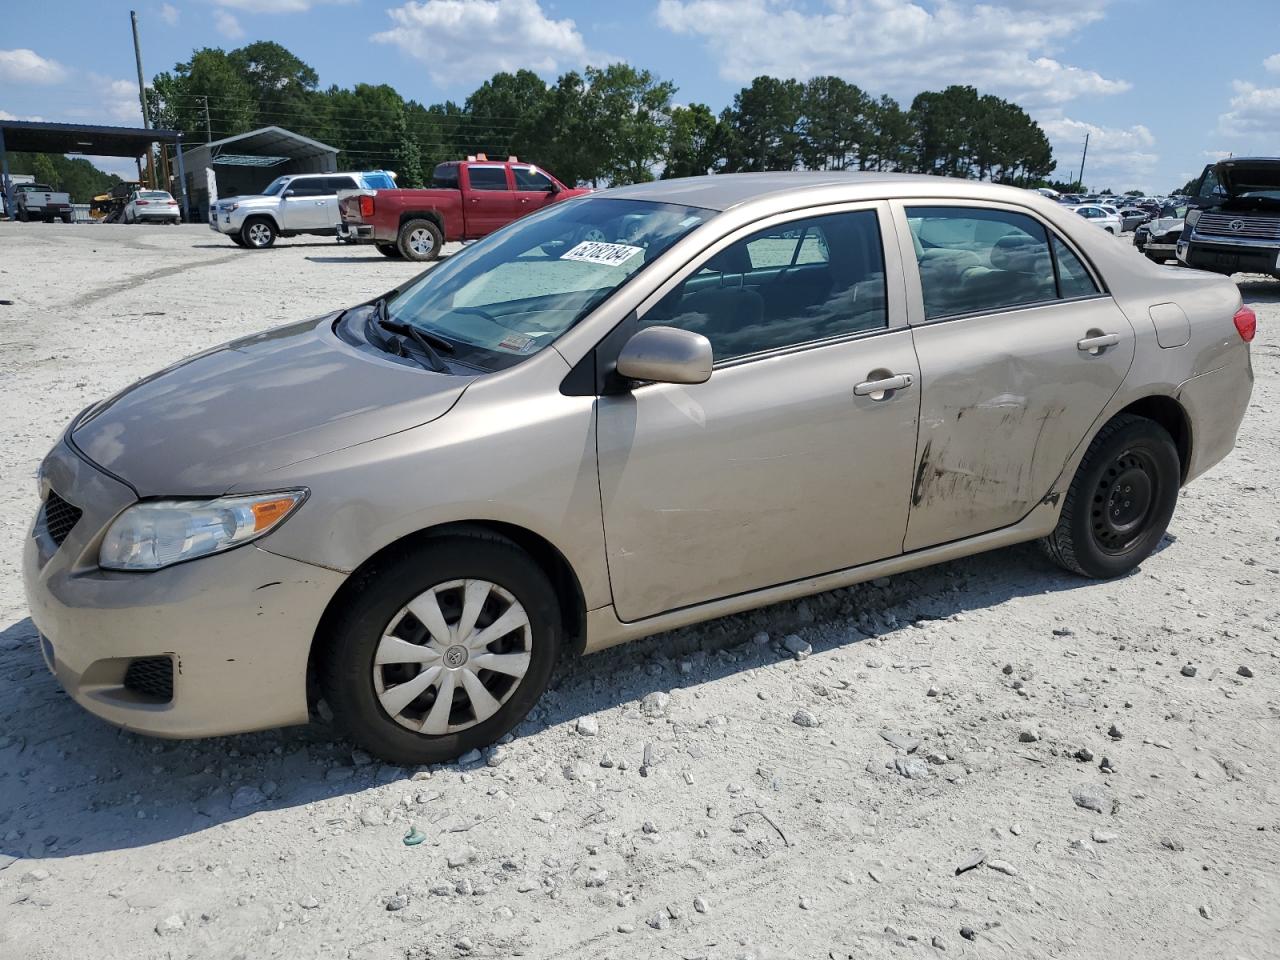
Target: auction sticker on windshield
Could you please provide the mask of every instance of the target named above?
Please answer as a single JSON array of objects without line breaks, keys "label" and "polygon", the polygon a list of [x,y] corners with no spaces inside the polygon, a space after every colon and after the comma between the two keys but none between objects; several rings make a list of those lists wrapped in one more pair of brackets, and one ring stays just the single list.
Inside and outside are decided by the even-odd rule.
[{"label": "auction sticker on windshield", "polygon": [[644,248],[630,245],[585,240],[563,254],[560,259],[586,262],[609,266],[619,266],[637,254],[643,252]]}]

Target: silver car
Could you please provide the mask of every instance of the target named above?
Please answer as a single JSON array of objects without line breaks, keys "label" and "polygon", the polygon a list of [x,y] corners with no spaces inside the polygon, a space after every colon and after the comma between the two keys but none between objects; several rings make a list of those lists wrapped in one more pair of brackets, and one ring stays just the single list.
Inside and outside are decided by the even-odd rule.
[{"label": "silver car", "polygon": [[1229,453],[1250,396],[1253,317],[1228,279],[1157,267],[1065,208],[1022,189],[905,175],[785,174],[706,177],[630,186],[564,202],[511,224],[379,300],[274,330],[193,357],[83,411],[49,454],[39,472],[40,507],[25,548],[25,587],[48,665],[73,698],[96,715],[134,730],[170,737],[208,736],[306,722],[321,697],[357,743],[394,763],[440,762],[492,742],[516,725],[544,691],[560,653],[587,654],[647,634],[1023,541],[1037,540],[1070,573],[1096,578],[1121,576],[1145,559],[1163,538],[1181,488]]}]

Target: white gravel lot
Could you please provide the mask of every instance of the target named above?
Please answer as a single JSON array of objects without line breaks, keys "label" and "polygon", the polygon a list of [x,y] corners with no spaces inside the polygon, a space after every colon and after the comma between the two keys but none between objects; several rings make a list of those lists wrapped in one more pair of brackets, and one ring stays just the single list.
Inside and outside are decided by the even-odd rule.
[{"label": "white gravel lot", "polygon": [[[827,958],[940,955],[991,958],[1266,958],[1280,950],[1280,281],[1237,278],[1259,315],[1254,400],[1234,455],[1184,492],[1165,547],[1120,582],[1090,583],[1063,574],[1025,546],[644,640],[564,667],[541,706],[486,763],[414,772],[370,763],[320,725],[203,742],[168,743],[119,732],[75,707],[44,669],[21,592],[20,548],[36,506],[32,477],[42,454],[81,407],[199,348],[376,295],[418,270],[368,249],[293,240],[265,253],[244,252],[202,227],[0,225],[0,358],[3,430],[0,493],[0,958],[317,958],[538,957]],[[780,648],[794,634],[814,652],[797,661]],[[401,843],[411,825],[427,836],[420,846]],[[957,875],[976,849],[986,862]]]}]

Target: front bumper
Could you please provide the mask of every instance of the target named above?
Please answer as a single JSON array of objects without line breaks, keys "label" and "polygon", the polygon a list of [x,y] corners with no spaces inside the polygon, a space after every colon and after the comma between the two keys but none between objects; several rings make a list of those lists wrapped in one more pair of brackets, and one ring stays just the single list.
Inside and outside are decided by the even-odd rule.
[{"label": "front bumper", "polygon": [[[23,563],[24,585],[33,622],[41,634],[44,656],[58,680],[77,703],[108,722],[143,733],[173,738],[223,735],[307,721],[306,673],[312,638],[325,607],[345,578],[342,574],[273,554],[254,544],[150,573],[124,573],[100,569],[95,562],[103,531],[114,517],[136,499],[132,490],[84,461],[63,440],[51,453],[43,466],[44,486],[84,512],[58,547],[38,516],[25,543]],[[126,674],[134,660],[168,658],[172,664],[172,697],[165,702],[125,685]]]},{"label": "front bumper", "polygon": [[1231,240],[1214,236],[1193,233],[1189,238],[1184,236],[1177,246],[1177,256],[1180,261],[1192,267],[1229,275],[1237,272],[1260,273],[1280,276],[1280,240],[1253,240],[1249,239]]},{"label": "front bumper", "polygon": [[233,235],[239,232],[243,224],[244,216],[236,216],[240,211],[228,212],[219,211],[216,207],[210,211],[209,223],[210,229],[228,235]]},{"label": "front bumper", "polygon": [[337,226],[337,235],[340,240],[353,243],[376,243],[373,226],[369,224],[355,224],[343,222]]}]

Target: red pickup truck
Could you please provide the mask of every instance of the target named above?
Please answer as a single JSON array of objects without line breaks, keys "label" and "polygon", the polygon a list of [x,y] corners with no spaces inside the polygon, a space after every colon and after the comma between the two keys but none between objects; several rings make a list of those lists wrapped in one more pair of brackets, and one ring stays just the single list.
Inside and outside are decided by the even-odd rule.
[{"label": "red pickup truck", "polygon": [[493,161],[481,154],[468,160],[444,162],[435,168],[430,189],[369,189],[342,191],[337,195],[342,223],[338,226],[338,238],[351,242],[374,244],[383,255],[419,261],[435,260],[444,242],[478,239],[520,217],[552,203],[591,191],[568,188],[548,173],[512,157],[505,161]]}]

